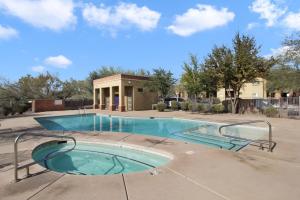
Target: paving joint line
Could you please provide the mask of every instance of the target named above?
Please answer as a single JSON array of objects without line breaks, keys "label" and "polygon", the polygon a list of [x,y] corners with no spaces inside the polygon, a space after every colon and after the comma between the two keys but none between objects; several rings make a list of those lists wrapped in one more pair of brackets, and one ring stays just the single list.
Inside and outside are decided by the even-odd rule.
[{"label": "paving joint line", "polygon": [[27,198],[27,200],[29,200],[35,196],[37,195],[48,187],[49,187],[59,180],[65,176],[65,174],[62,175],[53,181],[48,184],[44,187],[32,195]]},{"label": "paving joint line", "polygon": [[170,168],[166,167],[164,167],[173,173],[185,179],[194,184],[211,193],[214,194],[219,197],[225,200],[231,200],[231,199],[223,195],[212,189],[211,188],[199,183],[200,182],[198,182],[187,176],[185,176],[185,175]]},{"label": "paving joint line", "polygon": [[125,180],[124,174],[122,172],[121,176],[122,174],[122,178],[125,191],[126,196],[126,200],[129,200],[128,193]]}]

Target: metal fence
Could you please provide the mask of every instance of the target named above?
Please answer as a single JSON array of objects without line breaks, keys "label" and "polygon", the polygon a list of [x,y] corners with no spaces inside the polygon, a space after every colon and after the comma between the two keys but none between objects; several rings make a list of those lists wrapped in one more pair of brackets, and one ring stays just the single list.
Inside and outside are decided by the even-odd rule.
[{"label": "metal fence", "polygon": [[72,110],[82,108],[85,106],[92,106],[93,104],[93,100],[91,99],[68,99],[64,101],[65,109],[68,110],[66,109]]},{"label": "metal fence", "polygon": [[277,98],[257,99],[242,99],[240,102],[240,110],[255,110],[262,111],[268,108],[272,107],[277,109],[280,117],[296,118],[300,118],[300,97],[280,97],[282,98]]}]

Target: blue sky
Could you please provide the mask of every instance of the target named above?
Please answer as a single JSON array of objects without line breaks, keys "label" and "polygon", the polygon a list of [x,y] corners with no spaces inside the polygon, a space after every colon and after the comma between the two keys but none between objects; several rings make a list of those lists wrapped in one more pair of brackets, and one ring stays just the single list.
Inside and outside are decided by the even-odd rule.
[{"label": "blue sky", "polygon": [[141,0],[137,1],[91,0],[84,1],[76,0],[0,0],[0,76],[13,81],[27,74],[35,75],[47,71],[57,74],[63,79],[85,79],[89,72],[105,65],[117,66],[126,69],[136,70],[142,68],[149,70],[159,67],[171,70],[177,79],[181,75],[183,62],[187,60],[190,53],[196,54],[200,60],[209,53],[214,45],[230,45],[235,33],[239,32],[255,36],[258,44],[262,45],[261,56],[282,53],[281,41],[288,35],[296,31],[300,31],[300,1],[292,0],[202,0]]}]

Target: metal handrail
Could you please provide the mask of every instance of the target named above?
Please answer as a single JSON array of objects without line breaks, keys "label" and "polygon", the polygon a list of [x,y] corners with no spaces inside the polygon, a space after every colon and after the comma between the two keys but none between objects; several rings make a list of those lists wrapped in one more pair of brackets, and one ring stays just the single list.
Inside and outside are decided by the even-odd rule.
[{"label": "metal handrail", "polygon": [[258,142],[262,144],[260,145],[264,145],[260,142],[264,140],[253,140],[236,136],[232,136],[224,134],[222,134],[222,128],[234,126],[249,124],[260,123],[264,122],[265,123],[268,125],[269,132],[268,133],[268,141],[267,139],[268,147],[268,151],[272,152],[273,148],[275,147],[276,143],[272,141],[272,126],[270,122],[265,120],[253,120],[255,121],[251,121],[236,123],[224,125],[221,125],[219,128],[219,133],[221,136],[230,137],[237,139],[239,139],[251,142]]},{"label": "metal handrail", "polygon": [[[58,153],[53,156],[52,156],[48,158],[42,160],[45,161],[52,158],[61,153],[66,153],[75,149],[76,145],[76,140],[75,138],[70,136],[52,135],[38,134],[40,133],[34,134],[36,133],[23,133],[19,135],[15,138],[14,145],[14,172],[15,182],[19,181],[18,180],[18,170],[24,168],[25,167],[22,167],[20,168],[18,164],[18,142],[23,136],[28,135],[34,136],[49,137],[54,138],[69,139],[73,140],[74,144],[75,145],[71,148],[65,151],[61,152]],[[27,168],[27,175],[29,175],[29,165],[25,168]],[[38,162],[34,162],[30,165],[36,164]]]},{"label": "metal handrail", "polygon": [[[78,111],[79,111],[79,115],[86,115],[86,110],[84,106],[83,108],[79,108]],[[81,109],[83,112],[81,114]]]}]

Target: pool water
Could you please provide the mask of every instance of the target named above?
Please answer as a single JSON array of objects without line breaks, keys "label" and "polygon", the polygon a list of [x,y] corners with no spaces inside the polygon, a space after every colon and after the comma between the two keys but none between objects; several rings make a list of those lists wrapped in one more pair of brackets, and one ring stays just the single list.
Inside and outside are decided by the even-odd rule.
[{"label": "pool water", "polygon": [[[141,118],[125,117],[102,115],[89,114],[85,115],[75,115],[65,116],[47,117],[35,118],[45,129],[51,130],[84,131],[98,131],[113,132],[122,132],[134,134],[138,134],[155,136],[175,139],[192,143],[203,144],[212,147],[237,151],[246,146],[249,142],[244,141],[221,136],[218,131],[218,129],[221,124],[195,120],[188,120],[172,118]],[[266,132],[266,129],[252,127],[239,126],[235,127],[230,127],[224,128],[227,134],[234,136],[240,136],[251,139],[258,139],[264,136]]]},{"label": "pool water", "polygon": [[[43,166],[50,170],[63,173],[82,175],[104,175],[124,173],[138,172],[152,169],[165,164],[170,161],[170,157],[159,154],[144,151],[131,148],[102,144],[89,144],[81,143],[77,144],[75,149],[66,153],[53,154],[59,152],[63,152],[71,148],[73,144],[65,144],[54,142],[50,143],[46,143],[39,146],[33,151],[32,155],[33,159]],[[54,156],[47,160],[43,161],[50,154],[54,155]]]}]

